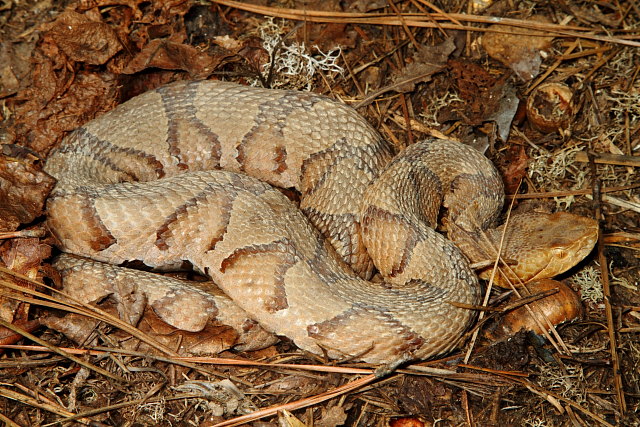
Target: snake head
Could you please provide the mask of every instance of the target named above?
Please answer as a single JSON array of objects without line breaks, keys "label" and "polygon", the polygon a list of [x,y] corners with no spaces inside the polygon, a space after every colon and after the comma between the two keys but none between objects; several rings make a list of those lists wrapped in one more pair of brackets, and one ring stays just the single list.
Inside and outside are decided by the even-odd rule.
[{"label": "snake head", "polygon": [[548,278],[562,273],[573,267],[585,258],[592,250],[598,239],[598,222],[592,219],[564,212],[560,212],[552,215],[548,218],[551,224],[550,237],[550,251],[548,257],[547,268],[543,270],[539,273],[537,278]]},{"label": "snake head", "polygon": [[[507,279],[514,284],[553,277],[562,273],[573,267],[585,258],[592,250],[598,240],[598,223],[593,219],[565,212],[550,213],[529,212],[516,215],[511,218],[506,228],[502,226],[490,232],[490,239],[497,248],[504,232],[504,240],[502,254],[502,259],[516,261],[510,264],[510,270],[503,268],[504,276],[496,275],[496,285],[508,287]],[[491,270],[480,273],[482,278],[490,278]]]}]

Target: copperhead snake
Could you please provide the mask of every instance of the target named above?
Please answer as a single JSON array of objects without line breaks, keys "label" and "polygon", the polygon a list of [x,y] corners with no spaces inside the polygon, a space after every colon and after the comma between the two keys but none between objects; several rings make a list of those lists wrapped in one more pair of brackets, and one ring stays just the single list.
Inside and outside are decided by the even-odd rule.
[{"label": "copperhead snake", "polygon": [[[353,357],[369,362],[391,364],[434,356],[452,350],[475,317],[474,311],[461,306],[478,305],[481,293],[478,278],[468,263],[491,259],[500,241],[501,229],[492,229],[501,211],[504,197],[502,180],[492,163],[475,149],[456,142],[432,139],[410,146],[399,153],[362,117],[345,105],[314,93],[260,89],[216,81],[176,82],[135,97],[69,134],[49,156],[44,170],[59,180],[47,204],[49,227],[63,251],[99,262],[63,256],[57,265],[64,271],[87,275],[76,293],[96,285],[86,278],[101,271],[113,279],[122,268],[103,265],[138,260],[151,267],[171,267],[187,261],[210,278],[253,319],[269,331],[289,337],[302,349],[336,358]],[[542,228],[533,216],[511,219],[522,227],[508,230],[502,253],[505,258],[517,259],[523,254],[534,254],[535,261],[518,262],[515,273],[525,280],[556,274],[571,267],[592,249],[598,229],[592,220],[564,213],[545,216]],[[177,281],[166,286],[154,300],[157,311],[179,310],[169,315],[199,324],[219,309],[204,297],[192,298],[193,306],[177,308],[174,302],[190,284]],[[297,189],[302,196],[299,207],[272,186]],[[446,210],[446,222],[450,240],[434,230],[441,212]],[[126,280],[144,284],[151,273],[128,272]],[[148,289],[163,289],[162,279],[152,279]],[[369,281],[374,268],[384,277],[382,282]],[[561,235],[543,236],[554,223]],[[540,231],[532,243],[522,243],[538,227]],[[199,286],[202,296],[217,293]],[[238,324],[247,329],[246,319]]]}]

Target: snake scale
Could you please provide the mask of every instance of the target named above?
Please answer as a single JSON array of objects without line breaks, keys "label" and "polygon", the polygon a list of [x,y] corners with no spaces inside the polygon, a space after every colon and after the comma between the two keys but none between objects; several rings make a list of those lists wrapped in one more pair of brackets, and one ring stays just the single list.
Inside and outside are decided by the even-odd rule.
[{"label": "snake scale", "polygon": [[[334,358],[353,357],[369,362],[391,364],[434,356],[454,348],[476,315],[469,307],[480,302],[480,285],[468,261],[485,261],[496,254],[487,249],[504,200],[502,180],[491,162],[475,149],[456,142],[432,139],[409,146],[398,154],[356,111],[329,98],[311,93],[254,88],[218,81],[176,82],[137,96],[68,135],[49,157],[44,170],[59,180],[48,202],[48,225],[63,251],[98,261],[84,261],[64,255],[57,266],[68,273],[86,271],[114,278],[121,267],[103,266],[137,260],[151,267],[173,267],[186,261],[207,276],[254,320],[273,333],[289,337],[302,349]],[[543,270],[564,271],[588,253],[594,242],[594,221],[575,217],[559,219],[565,238],[553,237],[556,250],[526,272],[527,262],[519,262],[525,279],[539,276]],[[182,291],[193,285],[175,280],[153,299],[156,311],[177,309],[182,317],[193,318],[194,329],[219,308],[202,297],[175,304]],[[150,273],[127,272],[128,278],[153,289],[163,289],[162,279],[149,279]],[[518,230],[505,245],[515,257],[538,250],[524,249]],[[450,237],[457,241],[466,254],[434,229],[444,210]],[[299,207],[273,186],[297,189],[301,195]],[[87,277],[77,291],[97,286]],[[381,272],[382,281],[369,281],[373,271]],[[202,296],[216,293],[200,286]],[[533,221],[524,219],[525,228]]]}]

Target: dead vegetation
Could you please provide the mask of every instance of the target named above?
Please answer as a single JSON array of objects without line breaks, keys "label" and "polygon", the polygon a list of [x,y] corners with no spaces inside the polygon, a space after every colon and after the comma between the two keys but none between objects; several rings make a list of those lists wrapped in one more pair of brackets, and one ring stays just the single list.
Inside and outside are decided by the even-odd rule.
[{"label": "dead vegetation", "polygon": [[[0,281],[0,419],[7,425],[50,425],[69,422],[91,425],[234,425],[254,421],[254,425],[296,425],[285,410],[309,425],[518,425],[639,425],[640,378],[640,247],[638,157],[640,146],[640,63],[638,30],[640,10],[634,1],[600,2],[579,1],[551,2],[517,0],[430,2],[425,0],[285,1],[77,1],[55,2],[32,0],[0,3],[0,229],[2,233]],[[49,150],[69,131],[131,97],[171,80],[221,77],[245,84],[311,90],[337,98],[357,108],[388,139],[400,148],[430,135],[454,138],[487,151],[503,173],[508,192],[519,209],[535,203],[600,219],[602,239],[591,257],[561,278],[580,293],[586,313],[583,320],[561,326],[546,340],[525,332],[499,340],[484,338],[483,329],[502,316],[501,309],[491,313],[465,348],[443,359],[408,366],[381,380],[372,375],[375,367],[345,361],[335,362],[301,352],[285,340],[264,350],[242,353],[230,349],[234,335],[218,324],[196,335],[169,328],[148,310],[137,328],[122,320],[108,299],[97,304],[62,297],[57,290],[58,279],[49,262],[54,242],[46,235],[42,206],[53,182],[39,169]],[[535,88],[546,82],[565,83],[573,93],[571,117],[554,131],[542,134],[527,121],[524,104]],[[184,351],[206,340],[219,344],[219,357],[194,357]],[[490,304],[503,307],[499,291],[493,292]]]}]

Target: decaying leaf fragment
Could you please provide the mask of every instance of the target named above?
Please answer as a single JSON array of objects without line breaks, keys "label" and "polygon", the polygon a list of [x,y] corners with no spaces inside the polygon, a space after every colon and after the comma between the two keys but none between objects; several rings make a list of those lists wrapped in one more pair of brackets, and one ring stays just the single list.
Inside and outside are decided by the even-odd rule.
[{"label": "decaying leaf fragment", "polygon": [[555,326],[566,321],[571,321],[581,317],[584,312],[579,296],[568,286],[561,282],[550,279],[544,279],[527,285],[528,290],[532,295],[552,290],[557,290],[557,292],[530,303],[529,307],[533,312],[522,306],[506,314],[496,326],[494,331],[489,331],[495,338],[514,335],[521,330],[532,331],[541,335],[543,331],[540,326],[545,329],[550,329],[547,321]]},{"label": "decaying leaf fragment", "polygon": [[107,23],[92,21],[87,16],[70,10],[61,14],[51,27],[49,32],[45,33],[45,37],[50,37],[71,60],[96,65],[104,64],[118,52],[122,49],[122,45],[113,29]]},{"label": "decaying leaf fragment", "polygon": [[540,31],[524,28],[500,25],[496,25],[489,27],[496,32],[487,32],[482,39],[482,46],[491,57],[501,62],[506,66],[510,68],[524,81],[529,81],[539,73],[539,68],[542,61],[541,51],[550,47],[553,37],[548,37],[540,36]]},{"label": "decaying leaf fragment", "polygon": [[[42,244],[38,238],[31,237],[29,238],[19,238],[2,241],[0,248],[0,265],[30,279],[37,280],[39,276],[39,267],[44,259],[50,256],[50,246]],[[40,323],[37,319],[33,320],[30,315],[31,304],[23,300],[21,292],[8,291],[11,296],[5,295],[0,296],[0,318],[15,325],[21,329],[31,332],[38,328]],[[2,273],[2,281],[23,288],[33,290],[36,286],[29,281],[17,276]],[[23,338],[21,335],[9,329],[0,328],[0,344],[12,344]]]},{"label": "decaying leaf fragment", "polygon": [[[138,329],[151,339],[169,348],[176,349],[180,355],[214,355],[233,347],[238,335],[230,328],[222,325],[210,324],[198,332],[190,332],[177,329],[165,323],[152,310],[147,308],[141,314],[141,319],[137,326]],[[98,335],[95,330],[106,327],[98,320],[74,313],[69,313],[62,317],[48,313],[40,318],[41,323],[49,328],[62,333],[69,339],[79,344],[86,345],[97,345]],[[127,332],[116,330],[107,327],[102,334],[108,334],[112,340],[121,342],[122,348],[154,354],[158,353],[156,349],[137,339],[133,339]],[[100,309],[115,315],[117,311],[112,301],[108,300],[99,305]]]},{"label": "decaying leaf fragment", "polygon": [[0,155],[0,231],[14,231],[20,224],[29,223],[42,214],[46,197],[56,181],[51,177],[37,168],[31,161],[4,155]]},{"label": "decaying leaf fragment", "polygon": [[201,396],[208,400],[208,406],[214,416],[227,416],[235,414],[246,414],[257,410],[256,406],[250,400],[235,384],[228,379],[224,379],[216,382],[208,381],[200,381],[194,380],[185,382],[175,388],[177,391],[203,395]]},{"label": "decaying leaf fragment", "polygon": [[496,78],[479,65],[472,62],[460,60],[449,60],[449,66],[460,96],[463,101],[460,105],[456,105],[456,111],[449,111],[449,116],[439,117],[440,122],[453,119],[463,121],[472,126],[477,126],[487,122],[495,122],[498,130],[498,135],[503,141],[507,140],[511,124],[517,111],[519,102],[514,85],[507,77]]},{"label": "decaying leaf fragment", "polygon": [[419,47],[413,57],[413,61],[409,64],[393,77],[393,83],[399,85],[394,89],[400,92],[409,92],[413,91],[417,83],[430,81],[432,75],[443,69],[451,53],[455,50],[455,46],[453,38],[449,38],[437,46],[433,46]]},{"label": "decaying leaf fragment", "polygon": [[170,39],[167,40],[163,39],[156,39],[149,42],[127,65],[122,71],[124,74],[134,74],[148,68],[158,68],[168,70],[182,70],[186,71],[194,78],[206,78],[216,67],[222,58],[213,57],[204,52],[200,51],[195,47],[175,41]]}]

